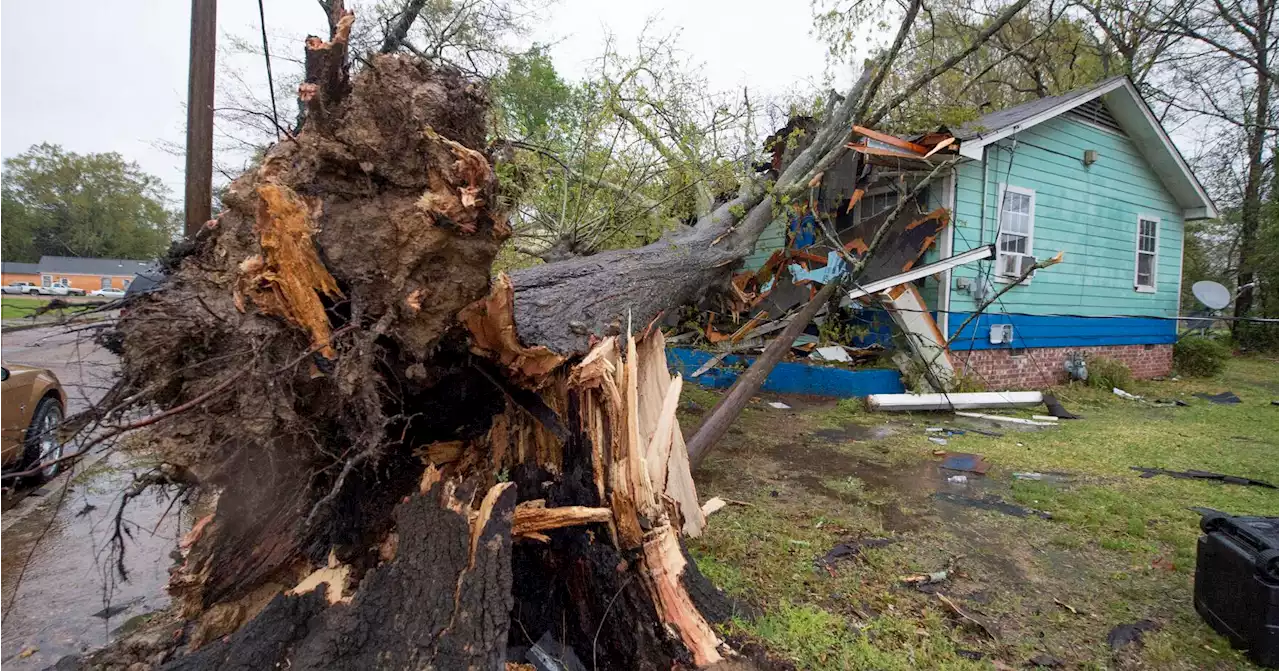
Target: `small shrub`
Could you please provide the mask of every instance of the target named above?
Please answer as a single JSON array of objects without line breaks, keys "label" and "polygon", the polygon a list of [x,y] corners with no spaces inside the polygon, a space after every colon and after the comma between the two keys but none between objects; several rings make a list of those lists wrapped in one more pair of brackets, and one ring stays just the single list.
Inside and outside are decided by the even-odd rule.
[{"label": "small shrub", "polygon": [[1237,324],[1234,339],[1235,345],[1244,352],[1276,353],[1279,345],[1277,328],[1276,324],[1248,322]]},{"label": "small shrub", "polygon": [[1087,382],[1089,386],[1109,390],[1113,388],[1125,388],[1132,380],[1132,373],[1128,366],[1121,361],[1107,357],[1091,356],[1086,359],[1086,366],[1088,375]]},{"label": "small shrub", "polygon": [[1180,374],[1193,377],[1211,377],[1222,371],[1230,354],[1229,347],[1221,341],[1209,337],[1192,335],[1184,337],[1177,341],[1173,348],[1174,367]]}]

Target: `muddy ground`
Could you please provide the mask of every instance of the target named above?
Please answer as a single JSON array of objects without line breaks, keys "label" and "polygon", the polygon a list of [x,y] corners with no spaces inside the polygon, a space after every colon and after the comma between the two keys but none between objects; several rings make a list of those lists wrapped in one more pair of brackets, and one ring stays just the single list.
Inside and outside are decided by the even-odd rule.
[{"label": "muddy ground", "polygon": [[[1153,408],[1090,389],[1063,389],[1060,396],[1087,419],[1032,433],[1000,430],[1001,436],[983,435],[943,414],[890,415],[861,412],[857,403],[785,398],[789,411],[754,402],[697,474],[700,497],[720,496],[741,501],[710,517],[707,535],[691,544],[700,568],[747,606],[727,633],[757,642],[800,668],[990,668],[996,663],[1018,668],[1254,668],[1196,616],[1191,599],[1199,516],[1186,508],[1198,504],[1238,514],[1276,515],[1275,490],[1164,478],[1140,479],[1129,465],[1219,470],[1276,482],[1276,362],[1235,361],[1224,379],[1143,383],[1136,392],[1188,400],[1186,408]],[[991,467],[984,475],[942,469],[941,450],[984,454]],[[693,387],[686,395],[681,424],[689,431],[716,395]],[[1145,620],[1156,626],[1135,643],[1114,648],[1106,642],[1113,628]],[[1232,388],[1246,401],[1239,406],[1216,406],[1190,396],[1195,391],[1215,392]],[[857,557],[820,561],[837,543],[873,541]],[[945,571],[946,579],[934,584],[908,585],[902,577]],[[929,428],[957,430],[943,446],[930,441]]]}]

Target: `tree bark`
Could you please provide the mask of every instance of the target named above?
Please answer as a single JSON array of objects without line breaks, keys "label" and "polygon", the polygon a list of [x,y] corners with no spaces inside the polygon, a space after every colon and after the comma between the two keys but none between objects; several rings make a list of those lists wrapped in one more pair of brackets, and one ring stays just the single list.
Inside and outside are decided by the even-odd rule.
[{"label": "tree bark", "polygon": [[1254,27],[1255,33],[1256,60],[1253,65],[1255,85],[1255,97],[1251,123],[1246,123],[1247,143],[1246,148],[1248,161],[1245,186],[1241,203],[1241,218],[1238,284],[1241,289],[1236,297],[1233,315],[1238,319],[1231,326],[1232,336],[1237,338],[1246,323],[1241,319],[1252,316],[1255,276],[1253,266],[1262,211],[1262,194],[1265,177],[1266,143],[1270,123],[1273,85],[1269,51],[1271,22],[1275,15],[1275,0],[1257,0],[1258,21]]}]

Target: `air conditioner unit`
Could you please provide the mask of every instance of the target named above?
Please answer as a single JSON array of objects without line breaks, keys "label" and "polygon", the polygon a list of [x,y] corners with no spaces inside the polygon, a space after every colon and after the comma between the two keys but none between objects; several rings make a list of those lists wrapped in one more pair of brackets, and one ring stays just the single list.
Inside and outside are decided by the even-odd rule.
[{"label": "air conditioner unit", "polygon": [[1030,272],[1026,279],[1034,277],[1036,271],[1031,270],[1037,262],[1036,256],[1021,256],[1018,274],[1020,276],[1026,273]]},{"label": "air conditioner unit", "polygon": [[1005,344],[1011,344],[1013,340],[1013,328],[1012,324],[994,324],[990,326],[989,339],[990,344],[996,345]]}]

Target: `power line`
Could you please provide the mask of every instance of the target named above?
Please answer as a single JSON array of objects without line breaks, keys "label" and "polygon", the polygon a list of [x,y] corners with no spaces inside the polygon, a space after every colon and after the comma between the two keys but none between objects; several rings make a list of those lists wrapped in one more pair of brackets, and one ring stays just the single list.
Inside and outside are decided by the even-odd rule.
[{"label": "power line", "polygon": [[271,64],[268,39],[265,23],[264,5],[263,0],[258,0],[262,40],[266,72],[268,81],[272,111],[272,117],[276,131],[277,143],[280,139],[280,130]]}]

